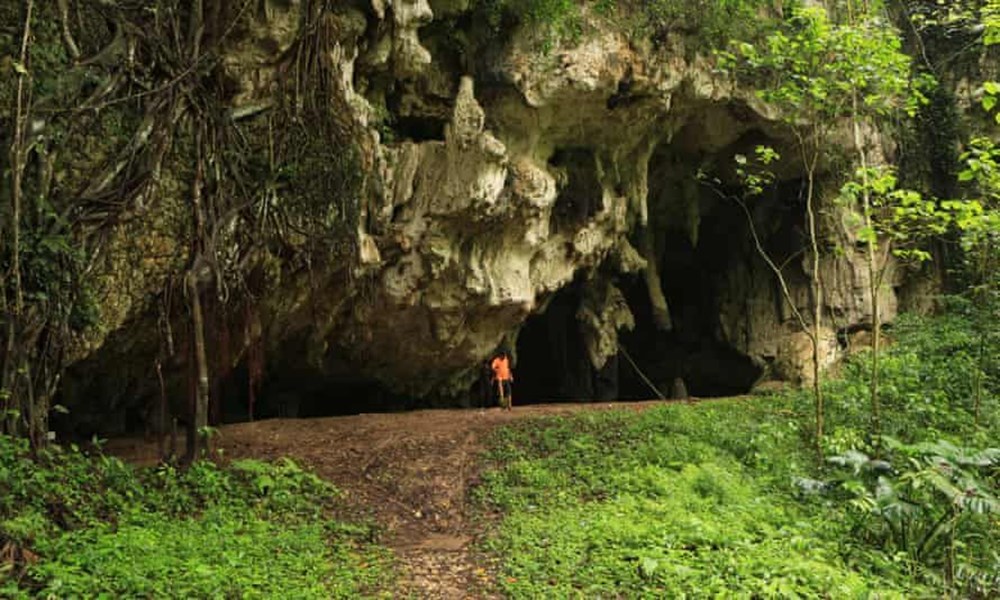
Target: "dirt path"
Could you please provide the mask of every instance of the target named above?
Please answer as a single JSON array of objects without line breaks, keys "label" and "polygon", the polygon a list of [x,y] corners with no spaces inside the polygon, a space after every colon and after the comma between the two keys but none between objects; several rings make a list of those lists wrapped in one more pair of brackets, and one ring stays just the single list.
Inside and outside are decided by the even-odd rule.
[{"label": "dirt path", "polygon": [[[384,529],[383,542],[393,549],[401,565],[400,597],[457,599],[466,598],[489,598],[488,588],[494,569],[487,557],[476,554],[474,542],[484,533],[482,525],[475,523],[467,510],[468,494],[478,478],[476,457],[484,448],[485,436],[499,425],[525,418],[613,408],[639,410],[660,404],[656,402],[557,404],[516,407],[513,411],[465,409],[435,410],[309,419],[280,419],[222,426],[219,445],[227,458],[275,459],[286,455],[343,489],[353,517],[372,517]],[[106,450],[136,463],[155,463],[155,444],[134,440],[111,440]]]}]

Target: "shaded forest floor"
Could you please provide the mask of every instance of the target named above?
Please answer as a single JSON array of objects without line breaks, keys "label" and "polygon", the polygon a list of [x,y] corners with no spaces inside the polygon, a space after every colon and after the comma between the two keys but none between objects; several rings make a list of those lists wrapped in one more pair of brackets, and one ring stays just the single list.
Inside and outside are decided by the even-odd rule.
[{"label": "shaded forest floor", "polygon": [[[505,412],[497,408],[434,410],[307,419],[278,419],[222,426],[215,445],[225,459],[252,458],[266,461],[288,456],[344,491],[348,514],[338,516],[353,520],[373,520],[382,533],[380,541],[393,550],[400,566],[399,595],[423,598],[489,598],[498,567],[494,560],[476,551],[487,525],[470,510],[469,491],[479,482],[479,457],[487,448],[489,435],[500,426],[525,419],[613,409],[639,411],[664,404],[658,401],[531,405]],[[156,443],[134,439],[110,440],[104,450],[139,465],[151,465],[157,462]]]}]

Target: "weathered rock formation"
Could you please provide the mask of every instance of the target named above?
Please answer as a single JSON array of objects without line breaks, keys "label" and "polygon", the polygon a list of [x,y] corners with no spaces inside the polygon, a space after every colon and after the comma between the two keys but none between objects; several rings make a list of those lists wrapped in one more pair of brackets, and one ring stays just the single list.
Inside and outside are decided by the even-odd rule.
[{"label": "weathered rock formation", "polygon": [[[360,149],[364,180],[349,262],[295,268],[279,264],[280,283],[260,300],[252,318],[224,318],[232,369],[256,343],[266,347],[269,374],[287,388],[297,383],[335,398],[337,386],[372,380],[391,392],[412,397],[462,397],[479,375],[481,362],[502,343],[519,348],[518,336],[530,318],[581,347],[586,364],[534,348],[524,371],[568,369],[571,377],[605,377],[609,369],[629,369],[617,360],[621,343],[666,393],[679,377],[693,395],[744,390],[764,374],[798,380],[808,372],[809,344],[753,244],[743,211],[697,179],[700,172],[717,173],[722,186],[733,185],[732,157],[762,143],[787,149],[790,139],[774,113],[749,90],[740,89],[705,56],[690,51],[682,38],[639,43],[610,21],[589,17],[579,38],[544,50],[526,30],[493,42],[469,41],[461,28],[467,3],[419,0],[335,4],[324,18],[331,34],[324,49],[334,65],[330,100]],[[100,332],[85,344],[67,382],[67,395],[82,404],[94,395],[150,397],[158,394],[151,368],[170,318],[158,315],[159,293],[182,261],[161,258],[187,252],[167,227],[154,227],[152,218],[113,233],[108,256],[127,245],[129,258],[111,258],[97,267],[104,298]],[[264,120],[276,104],[277,63],[296,41],[304,2],[268,2],[230,42],[222,62],[231,83],[229,114],[246,121]],[[837,336],[861,328],[868,318],[867,273],[847,219],[824,201],[823,244],[830,251],[822,262],[825,313],[833,317],[824,333],[825,364],[836,359],[842,346]],[[783,266],[796,306],[808,315],[811,277],[800,196],[802,173],[793,159],[783,159],[775,192],[754,205],[753,220],[767,248]],[[895,315],[901,274],[893,273],[881,299],[883,320]],[[570,324],[545,325],[546,308],[561,301]],[[163,196],[179,196],[177,180],[166,177]],[[820,180],[822,195],[829,201],[837,184]],[[175,376],[186,373],[183,357],[172,368]],[[125,370],[123,355],[139,366]]]}]

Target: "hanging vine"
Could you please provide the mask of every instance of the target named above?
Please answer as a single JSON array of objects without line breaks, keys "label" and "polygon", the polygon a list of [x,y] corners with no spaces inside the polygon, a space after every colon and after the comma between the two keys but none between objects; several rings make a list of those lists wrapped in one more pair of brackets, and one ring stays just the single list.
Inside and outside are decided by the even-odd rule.
[{"label": "hanging vine", "polygon": [[[264,372],[260,327],[248,326],[260,318],[255,304],[277,285],[272,272],[326,265],[351,264],[355,255],[352,241],[361,205],[363,178],[358,161],[371,151],[347,143],[355,132],[343,99],[337,60],[342,32],[332,1],[303,2],[298,36],[275,64],[278,104],[242,114],[230,109],[223,59],[228,46],[244,33],[260,2],[253,0],[174,0],[102,2],[98,0],[63,0],[50,4],[23,0],[18,7],[0,8],[2,14],[17,12],[21,26],[18,60],[12,64],[18,88],[9,98],[0,90],[0,130],[13,132],[1,140],[7,148],[0,232],[0,323],[4,335],[0,351],[0,432],[29,436],[36,446],[44,441],[50,406],[67,359],[64,349],[101,319],[90,282],[100,258],[119,228],[158,210],[167,196],[186,198],[188,218],[175,226],[188,256],[165,282],[162,295],[183,297],[186,307],[163,301],[160,332],[171,330],[171,320],[189,320],[193,391],[187,421],[190,457],[199,454],[216,375],[226,375],[243,352],[253,347],[249,372],[251,397]],[[178,354],[172,333],[155,360],[156,378],[165,379],[164,367]],[[242,347],[226,350],[230,327],[247,328]],[[160,430],[166,427],[167,382],[160,381]],[[88,157],[68,156],[64,147],[100,147]],[[232,297],[239,296],[247,316],[228,309]],[[261,270],[273,276],[249,276]]]}]

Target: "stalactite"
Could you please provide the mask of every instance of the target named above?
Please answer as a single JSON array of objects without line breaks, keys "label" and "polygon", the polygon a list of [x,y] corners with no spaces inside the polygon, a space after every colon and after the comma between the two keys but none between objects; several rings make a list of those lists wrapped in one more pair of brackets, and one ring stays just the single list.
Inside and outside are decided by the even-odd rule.
[{"label": "stalactite", "polygon": [[670,331],[673,327],[668,304],[663,291],[659,271],[659,261],[655,251],[655,241],[653,227],[642,227],[640,246],[640,250],[647,264],[643,271],[644,276],[656,326],[662,331]]}]

